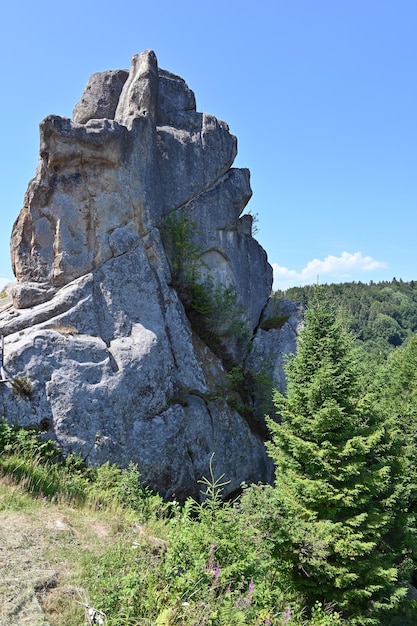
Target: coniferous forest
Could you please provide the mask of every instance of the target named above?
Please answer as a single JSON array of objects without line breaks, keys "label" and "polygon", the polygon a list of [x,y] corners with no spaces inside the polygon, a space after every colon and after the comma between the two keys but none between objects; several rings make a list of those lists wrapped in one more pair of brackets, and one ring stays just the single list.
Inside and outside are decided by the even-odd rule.
[{"label": "coniferous forest", "polygon": [[[120,470],[109,465],[94,469],[84,467],[79,459],[64,458],[36,433],[27,433],[3,423],[0,430],[0,472],[22,490],[19,498],[32,497],[32,506],[50,506],[69,501],[73,510],[105,512],[109,518],[117,511],[116,539],[98,549],[82,549],[64,585],[76,585],[107,626],[138,625],[299,625],[322,626],[340,625],[411,626],[417,622],[417,386],[417,284],[393,280],[389,283],[328,285],[295,289],[274,295],[301,301],[306,305],[305,323],[299,339],[297,354],[287,359],[287,394],[273,393],[278,420],[267,417],[269,454],[275,465],[274,485],[243,485],[241,495],[224,503],[221,494],[228,476],[217,476],[214,456],[210,475],[201,480],[202,502],[165,502],[142,485],[136,467]],[[60,613],[45,602],[52,624],[76,625],[76,613],[70,596],[58,596]],[[132,537],[131,528],[138,523],[144,531]],[[3,495],[0,505],[12,507],[9,496]]]},{"label": "coniferous forest", "polygon": [[[417,281],[404,282],[393,278],[391,282],[386,281],[377,283],[350,282],[338,284],[325,284],[320,286],[328,299],[334,303],[342,312],[349,324],[349,328],[359,340],[366,346],[366,350],[377,358],[383,358],[403,343],[417,331]],[[284,297],[290,300],[302,302],[304,306],[308,306],[315,291],[315,286],[308,286],[291,288],[285,291],[277,291],[274,297]]]}]

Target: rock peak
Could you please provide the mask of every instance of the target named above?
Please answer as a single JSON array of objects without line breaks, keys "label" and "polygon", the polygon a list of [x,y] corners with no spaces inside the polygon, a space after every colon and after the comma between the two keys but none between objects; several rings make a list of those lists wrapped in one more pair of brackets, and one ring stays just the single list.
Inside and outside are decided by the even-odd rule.
[{"label": "rock peak", "polygon": [[10,381],[19,376],[30,380],[31,397],[18,395],[11,385],[2,385],[1,410],[11,421],[45,428],[65,451],[77,451],[91,464],[109,460],[125,467],[130,461],[137,463],[144,480],[166,496],[198,495],[197,480],[207,474],[211,454],[215,452],[218,473],[226,473],[232,492],[243,481],[264,480],[272,475],[262,440],[230,401],[230,383],[226,371],[242,362],[258,328],[271,291],[272,271],[264,251],[252,236],[250,215],[241,215],[251,195],[248,170],[232,168],[237,144],[226,123],[196,110],[195,95],[182,78],[158,67],[155,53],[149,50],[133,56],[129,70],[114,70],[92,74],[70,120],[53,114],[40,123],[40,158],[35,178],[30,182],[11,236],[11,252],[16,281],[12,290],[13,304],[0,310],[0,325],[6,338],[5,371]]}]

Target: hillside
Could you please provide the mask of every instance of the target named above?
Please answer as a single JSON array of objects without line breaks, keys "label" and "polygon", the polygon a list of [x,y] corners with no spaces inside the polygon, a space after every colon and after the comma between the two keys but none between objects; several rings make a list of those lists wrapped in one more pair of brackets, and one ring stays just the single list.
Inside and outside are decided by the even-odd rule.
[{"label": "hillside", "polygon": [[275,464],[275,485],[241,485],[241,493],[234,500],[224,499],[229,482],[212,452],[208,472],[199,482],[201,503],[189,497],[181,505],[174,497],[164,500],[143,485],[137,465],[122,469],[108,463],[93,468],[71,453],[64,457],[46,433],[0,423],[1,611],[1,625],[74,626],[97,624],[106,626],[415,626],[416,620],[417,547],[415,537],[417,513],[416,427],[417,367],[417,334],[389,355],[372,377],[363,377],[364,363],[346,326],[322,298],[310,302],[296,357],[289,362],[287,396],[275,393],[275,407],[284,420],[282,424],[266,420],[272,436],[266,450]]},{"label": "hillside", "polygon": [[219,497],[226,482],[212,476],[200,486],[207,498],[206,503],[201,505],[190,499],[182,508],[175,500],[165,502],[140,485],[135,467],[122,471],[107,464],[93,472],[74,459],[51,458],[52,448],[34,433],[9,427],[3,423],[0,427],[0,565],[0,626],[76,626],[96,624],[103,626],[228,626],[232,624],[337,626],[342,623],[329,607],[324,610],[318,607],[314,618],[306,621],[300,597],[277,583],[277,573],[260,529],[267,524],[264,512],[269,492],[260,486],[249,488],[239,502],[222,504]]},{"label": "hillside", "polygon": [[[347,318],[351,330],[363,344],[369,353],[385,357],[395,348],[401,345],[417,331],[417,281],[404,282],[393,278],[393,280],[376,283],[349,282],[337,284],[324,284],[320,286],[324,294],[342,310],[343,315]],[[275,298],[288,298],[289,300],[302,302],[305,307],[309,306],[314,293],[314,286],[308,286],[291,288],[285,291],[278,291],[274,293]]]}]

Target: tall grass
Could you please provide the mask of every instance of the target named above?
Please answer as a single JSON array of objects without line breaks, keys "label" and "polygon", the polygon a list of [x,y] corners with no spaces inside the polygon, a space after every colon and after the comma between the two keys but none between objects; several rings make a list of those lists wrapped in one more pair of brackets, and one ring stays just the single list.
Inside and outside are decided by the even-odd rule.
[{"label": "tall grass", "polygon": [[[43,606],[52,625],[80,626],[80,606],[85,605],[105,614],[105,626],[238,626],[242,624],[261,626],[303,625],[320,626],[335,626],[343,623],[338,615],[325,607],[317,607],[310,620],[305,619],[302,599],[285,586],[279,562],[273,553],[268,535],[268,520],[272,487],[247,487],[239,501],[223,503],[221,496],[224,479],[216,476],[212,466],[210,476],[201,482],[205,499],[201,505],[191,499],[181,505],[175,501],[165,502],[140,482],[140,476],[135,464],[123,470],[107,463],[97,468],[88,468],[75,456],[64,458],[54,444],[39,433],[10,426],[3,420],[0,424],[0,472],[11,483],[17,484],[38,503],[42,499],[51,512],[63,503],[70,503],[73,517],[79,510],[78,537],[82,532],[81,518],[104,520],[114,528],[111,541],[84,542],[70,537],[68,546],[62,545],[59,557],[54,553],[53,559],[66,562],[71,574],[43,598]],[[8,505],[20,509],[19,498],[9,498]]]},{"label": "tall grass", "polygon": [[52,440],[44,438],[35,430],[16,427],[8,424],[3,419],[0,423],[0,472],[9,477],[24,487],[26,492],[50,498],[61,496],[70,501],[84,502],[86,495],[86,487],[90,480],[89,472],[80,459],[72,455],[64,458]]}]

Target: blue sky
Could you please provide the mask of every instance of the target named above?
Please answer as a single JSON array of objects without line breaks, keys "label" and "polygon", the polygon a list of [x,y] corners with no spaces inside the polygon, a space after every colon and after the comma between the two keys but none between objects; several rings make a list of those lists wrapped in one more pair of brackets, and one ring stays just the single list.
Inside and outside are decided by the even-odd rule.
[{"label": "blue sky", "polygon": [[261,0],[255,2],[216,0],[206,3],[182,0],[148,3],[126,0],[122,3],[73,0],[70,4],[47,1],[10,3],[6,0],[1,10],[0,64],[2,78],[0,176],[0,286],[13,277],[8,256],[11,227],[22,205],[26,186],[35,173],[39,147],[38,124],[48,113],[70,117],[91,73],[108,69],[129,68],[131,55],[151,47],[156,52],[160,66],[182,76],[196,95],[197,108],[226,121],[238,139],[239,154],[234,165],[249,168],[254,195],[247,208],[258,217],[258,238],[274,268],[276,288],[315,283],[403,279],[417,279],[417,117],[417,2],[413,0]]}]

